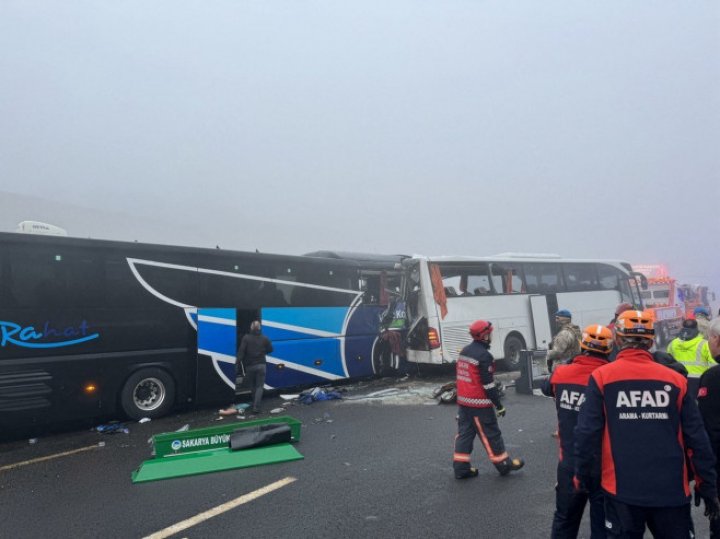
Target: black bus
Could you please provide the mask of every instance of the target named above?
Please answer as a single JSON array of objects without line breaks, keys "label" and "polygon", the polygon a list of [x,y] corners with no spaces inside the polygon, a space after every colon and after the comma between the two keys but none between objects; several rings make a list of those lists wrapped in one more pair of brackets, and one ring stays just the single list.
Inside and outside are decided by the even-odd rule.
[{"label": "black bus", "polygon": [[262,319],[264,333],[273,340],[275,351],[268,359],[267,389],[275,389],[330,382],[375,374],[388,362],[388,351],[379,337],[379,320],[388,303],[388,294],[399,287],[398,257],[368,257],[360,262],[319,252],[316,256],[289,256],[16,233],[0,233],[0,430],[123,415],[134,419],[159,417],[180,405],[206,405],[229,402],[235,391],[235,344],[254,319]]}]

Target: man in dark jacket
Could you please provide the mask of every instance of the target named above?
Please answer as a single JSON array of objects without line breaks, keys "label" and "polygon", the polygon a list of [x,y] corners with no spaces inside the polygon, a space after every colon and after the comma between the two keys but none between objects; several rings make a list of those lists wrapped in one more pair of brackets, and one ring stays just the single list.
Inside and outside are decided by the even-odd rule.
[{"label": "man in dark jacket", "polygon": [[[698,404],[716,459],[720,458],[720,365],[716,365],[705,371],[699,379]],[[711,353],[716,362],[720,362],[720,319],[716,319],[708,326],[708,345]],[[720,519],[710,520],[710,539],[720,539]],[[720,481],[720,464],[716,463],[716,472]]]},{"label": "man in dark jacket", "polygon": [[255,413],[259,413],[266,375],[266,355],[272,352],[273,348],[269,339],[261,333],[261,323],[257,320],[252,322],[249,333],[243,336],[238,351],[237,358],[237,362],[243,365],[248,383],[252,390],[253,397],[252,410]]},{"label": "man in dark jacket", "polygon": [[[237,365],[242,364],[245,374],[243,382],[250,386],[252,393],[252,413],[260,413],[260,404],[263,393],[266,374],[266,355],[274,351],[270,339],[261,333],[261,324],[258,320],[251,322],[250,332],[242,337],[237,354]],[[233,406],[220,411],[221,415],[229,415],[237,412]]]},{"label": "man in dark jacket", "polygon": [[655,362],[649,351],[655,338],[651,314],[638,311],[626,311],[619,316],[615,328],[615,344],[621,348],[616,361],[596,369],[590,376],[575,431],[575,485],[577,490],[585,490],[592,480],[592,471],[597,453],[601,452],[602,474],[601,485],[605,498],[605,517],[607,533],[629,538],[642,538],[646,525],[656,537],[691,537],[692,524],[690,508],[691,494],[685,460],[686,453],[695,472],[695,491],[705,503],[706,515],[716,519],[720,511],[717,495],[715,459],[694,398],[688,394],[687,381],[683,376]]},{"label": "man in dark jacket", "polygon": [[489,351],[493,327],[489,321],[479,320],[470,325],[470,333],[474,341],[463,349],[458,357],[456,368],[458,416],[458,433],[456,437],[453,459],[453,466],[456,479],[464,479],[477,476],[479,471],[471,466],[471,455],[474,439],[476,435],[480,438],[491,461],[502,476],[522,468],[525,463],[519,458],[511,459],[506,451],[497,418],[505,415],[505,409],[502,405],[493,375],[494,369],[494,360]]},{"label": "man in dark jacket", "polygon": [[585,492],[576,492],[573,485],[574,467],[574,431],[577,421],[578,414],[584,400],[584,393],[591,373],[596,369],[608,364],[608,355],[613,347],[613,337],[609,328],[599,325],[592,325],[584,329],[580,343],[583,352],[567,364],[556,366],[551,376],[543,383],[542,390],[544,394],[555,398],[557,413],[560,451],[557,470],[556,505],[552,527],[552,539],[577,538],[585,506],[590,500],[591,539],[602,539],[606,537],[603,498],[600,486],[600,453],[596,454],[596,461],[591,471],[591,477]]}]

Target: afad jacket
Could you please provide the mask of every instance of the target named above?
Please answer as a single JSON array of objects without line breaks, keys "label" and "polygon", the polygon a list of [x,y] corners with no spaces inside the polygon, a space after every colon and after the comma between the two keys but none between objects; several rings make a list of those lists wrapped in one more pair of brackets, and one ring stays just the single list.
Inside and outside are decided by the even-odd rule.
[{"label": "afad jacket", "polygon": [[689,503],[691,495],[685,461],[686,453],[695,476],[696,488],[705,496],[717,496],[715,465],[715,458],[695,400],[687,394],[687,380],[676,372],[654,362],[651,353],[638,349],[625,349],[619,353],[615,361],[597,369],[591,374],[575,431],[575,474],[582,478],[591,474],[595,454],[601,450],[602,458],[601,486],[605,494],[627,504],[650,507],[673,507]]},{"label": "afad jacket", "polygon": [[[557,412],[558,422],[559,452],[559,466],[574,471],[574,432],[580,409],[585,399],[585,392],[591,373],[596,369],[608,364],[607,357],[586,353],[574,357],[571,363],[557,366],[550,377],[543,383],[542,390],[544,394],[554,397]],[[599,449],[596,453],[597,462],[592,472],[593,476],[598,476],[600,472],[599,468],[600,454]]]},{"label": "afad jacket", "polygon": [[460,352],[456,365],[457,401],[458,405],[474,408],[490,408],[494,406],[498,408],[502,407],[497,389],[494,380],[494,359],[488,350],[489,344],[482,341],[473,341]]}]

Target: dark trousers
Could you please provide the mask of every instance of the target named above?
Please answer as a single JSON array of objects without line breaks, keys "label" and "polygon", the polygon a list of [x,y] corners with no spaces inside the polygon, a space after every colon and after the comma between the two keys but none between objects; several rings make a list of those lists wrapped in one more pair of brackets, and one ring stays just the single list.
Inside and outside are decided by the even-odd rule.
[{"label": "dark trousers", "polygon": [[266,374],[266,364],[256,364],[245,367],[245,381],[251,389],[253,398],[252,405],[253,409],[259,409],[259,408],[263,393]]},{"label": "dark trousers", "polygon": [[591,539],[602,539],[606,538],[605,524],[604,497],[600,487],[600,478],[593,478],[590,484],[586,486],[590,492],[579,493],[574,491],[573,481],[574,471],[559,465],[557,469],[556,506],[552,526],[552,539],[573,539],[577,537],[586,504],[590,502]]},{"label": "dark trousers", "polygon": [[643,539],[646,524],[655,539],[683,539],[691,537],[691,533],[694,529],[691,517],[691,508],[690,503],[681,506],[667,507],[645,507],[625,504],[609,497],[605,497],[605,515],[607,536],[612,538],[617,537],[628,539]]},{"label": "dark trousers", "polygon": [[491,461],[497,467],[508,458],[501,432],[498,425],[494,408],[472,408],[458,405],[458,431],[455,441],[455,450],[453,460],[453,466],[456,476],[466,474],[470,469],[470,455],[472,451],[475,436],[479,437]]}]

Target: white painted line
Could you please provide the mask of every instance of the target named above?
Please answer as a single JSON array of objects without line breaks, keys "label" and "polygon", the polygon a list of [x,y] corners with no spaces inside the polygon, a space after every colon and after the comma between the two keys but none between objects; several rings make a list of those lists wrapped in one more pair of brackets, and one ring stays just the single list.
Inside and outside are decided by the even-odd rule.
[{"label": "white painted line", "polygon": [[103,447],[99,445],[93,445],[77,449],[55,454],[19,462],[12,464],[0,467],[0,472],[17,468],[28,465],[50,460],[83,452]]},{"label": "white painted line", "polygon": [[298,479],[292,477],[287,477],[244,495],[185,520],[145,537],[144,539],[163,539],[203,522],[239,506],[245,504],[292,483]]}]

